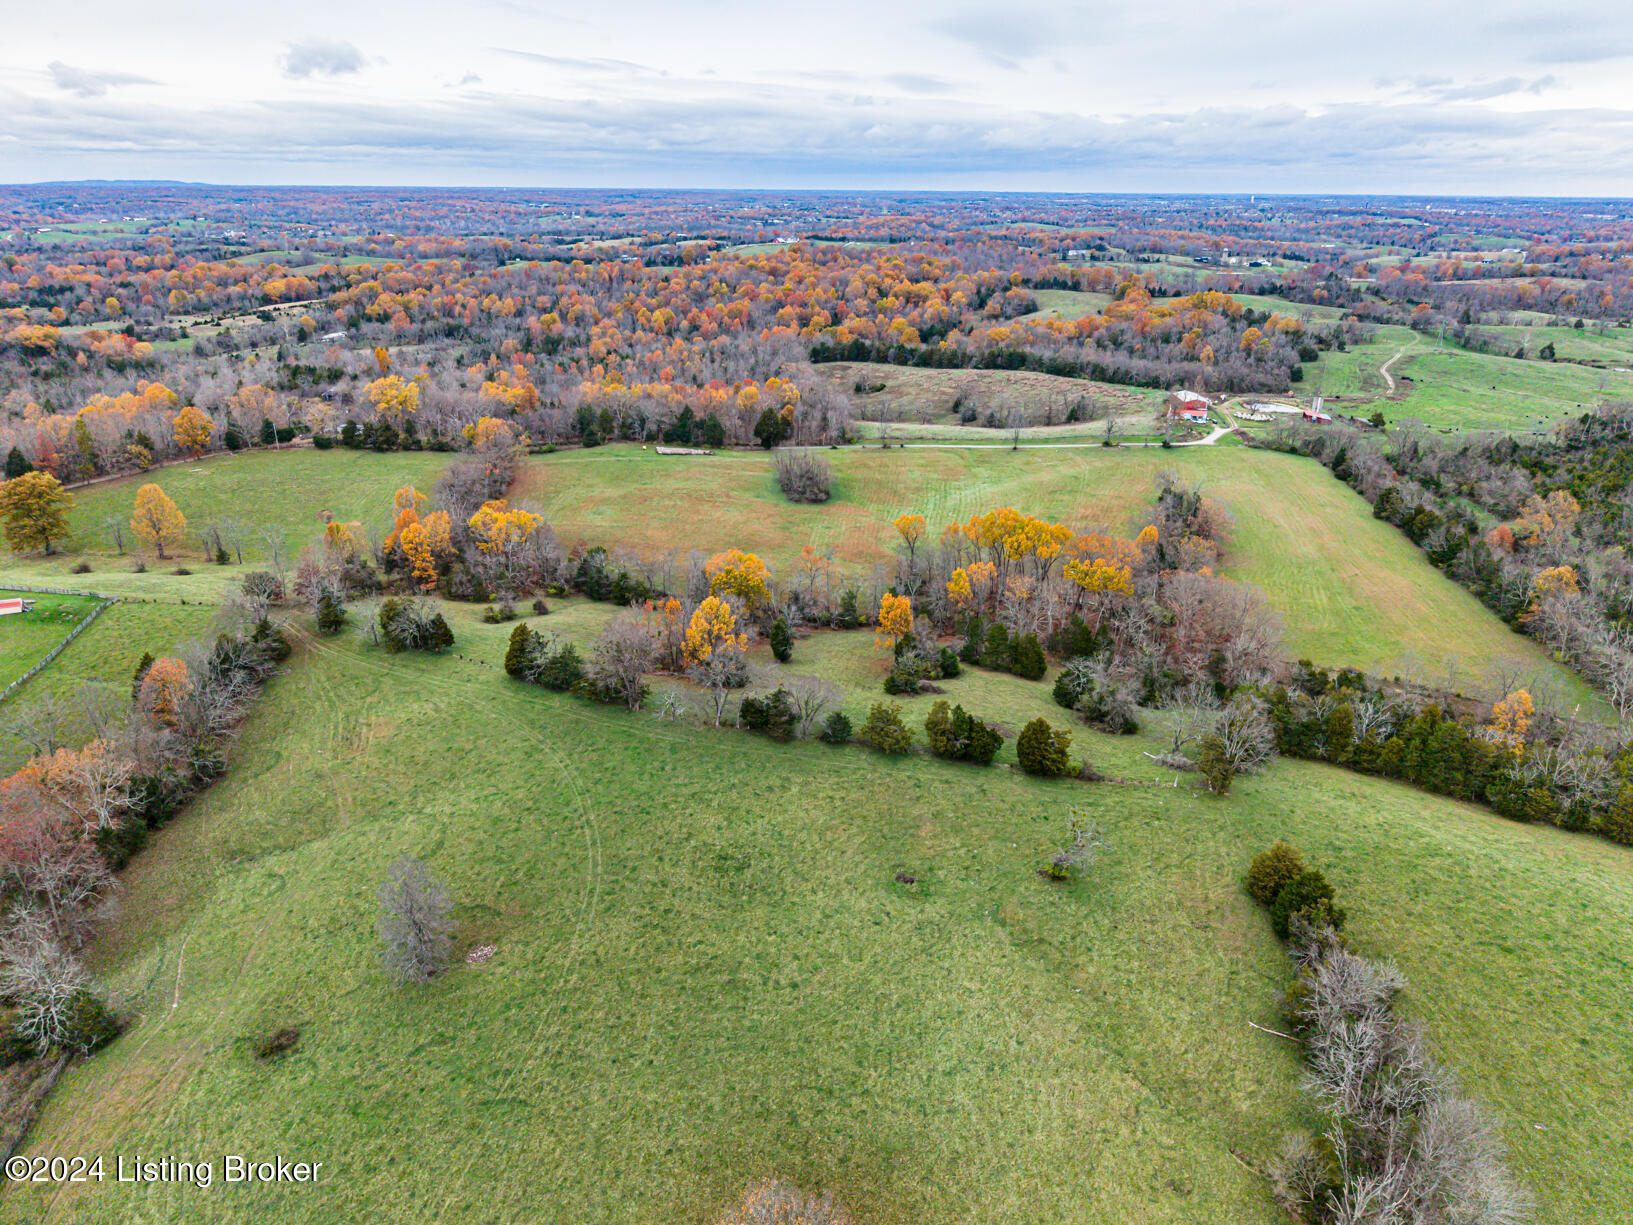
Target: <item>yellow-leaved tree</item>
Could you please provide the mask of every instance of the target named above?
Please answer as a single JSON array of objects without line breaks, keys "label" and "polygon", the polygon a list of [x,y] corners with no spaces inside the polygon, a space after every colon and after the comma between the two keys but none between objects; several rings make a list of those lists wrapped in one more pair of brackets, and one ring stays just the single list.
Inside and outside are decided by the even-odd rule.
[{"label": "yellow-leaved tree", "polygon": [[412,579],[421,590],[429,592],[435,589],[437,584],[437,570],[425,527],[419,521],[409,524],[400,534],[400,545],[410,566]]},{"label": "yellow-leaved tree", "polygon": [[166,549],[178,547],[185,539],[187,520],[174,501],[155,483],[148,483],[141,486],[137,492],[131,524],[132,533],[145,545],[155,550],[159,559],[167,558]]},{"label": "yellow-leaved tree", "polygon": [[326,549],[339,557],[350,558],[358,554],[365,543],[360,523],[356,522],[348,522],[330,521],[325,525],[324,542]]},{"label": "yellow-leaved tree", "polygon": [[705,564],[704,571],[710,583],[711,596],[731,595],[738,598],[746,607],[753,608],[770,600],[768,571],[763,561],[755,554],[732,548],[711,557]]},{"label": "yellow-leaved tree", "polygon": [[1489,737],[1493,743],[1501,745],[1517,755],[1523,751],[1535,709],[1533,700],[1528,691],[1520,688],[1494,704],[1492,722],[1488,728]]},{"label": "yellow-leaved tree", "polygon": [[480,550],[485,553],[500,554],[525,541],[543,521],[540,516],[519,508],[511,508],[505,499],[487,501],[468,521],[468,526]]},{"label": "yellow-leaved tree", "polygon": [[0,483],[0,518],[7,541],[12,550],[19,553],[39,548],[48,555],[53,552],[54,543],[68,536],[67,513],[73,505],[73,498],[50,473],[35,470]]},{"label": "yellow-leaved tree", "polygon": [[416,413],[419,405],[420,391],[418,384],[412,381],[406,381],[397,375],[388,375],[370,382],[365,394],[381,419],[397,426]]},{"label": "yellow-leaved tree", "polygon": [[909,551],[909,564],[915,559],[917,543],[922,539],[926,529],[926,519],[922,514],[904,514],[892,522]]},{"label": "yellow-leaved tree", "polygon": [[208,448],[214,424],[210,416],[195,406],[188,405],[181,409],[172,422],[176,443],[179,448],[196,456]]},{"label": "yellow-leaved tree", "polygon": [[689,676],[710,693],[716,726],[720,723],[729,692],[745,683],[747,679],[745,653],[747,646],[747,634],[737,632],[736,616],[728,600],[710,595],[700,603],[686,629],[683,652]]},{"label": "yellow-leaved tree", "polygon": [[887,592],[882,596],[877,622],[876,646],[895,646],[912,635],[914,622],[911,600],[906,595],[895,595]]}]

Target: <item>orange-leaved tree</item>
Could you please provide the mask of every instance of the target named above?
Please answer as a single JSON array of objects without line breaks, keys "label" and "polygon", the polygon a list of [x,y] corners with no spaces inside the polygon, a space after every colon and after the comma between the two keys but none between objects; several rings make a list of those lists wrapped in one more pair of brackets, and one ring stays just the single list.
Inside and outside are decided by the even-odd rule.
[{"label": "orange-leaved tree", "polygon": [[143,678],[139,692],[139,704],[158,724],[174,725],[183,703],[191,692],[192,684],[186,663],[179,658],[161,657],[152,663]]}]

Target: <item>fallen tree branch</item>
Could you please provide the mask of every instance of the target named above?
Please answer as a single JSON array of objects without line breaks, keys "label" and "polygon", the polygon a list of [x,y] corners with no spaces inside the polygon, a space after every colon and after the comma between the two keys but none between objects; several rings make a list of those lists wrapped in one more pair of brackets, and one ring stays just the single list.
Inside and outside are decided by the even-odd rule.
[{"label": "fallen tree branch", "polygon": [[1249,1020],[1250,1027],[1265,1033],[1292,1041],[1296,1041],[1300,1040],[1296,1036],[1285,1033],[1259,1025]]}]

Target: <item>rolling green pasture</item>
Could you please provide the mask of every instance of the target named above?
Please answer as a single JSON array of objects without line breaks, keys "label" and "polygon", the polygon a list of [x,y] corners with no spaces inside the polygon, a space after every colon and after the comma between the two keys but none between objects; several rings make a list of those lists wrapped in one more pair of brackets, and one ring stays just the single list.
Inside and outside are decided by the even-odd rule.
[{"label": "rolling green pasture", "polygon": [[[226,777],[161,832],[125,873],[124,919],[94,946],[93,965],[138,1020],[116,1045],[62,1077],[24,1153],[278,1154],[327,1162],[318,1186],[12,1188],[7,1210],[28,1221],[342,1222],[372,1220],[702,1222],[761,1174],[830,1189],[869,1225],[942,1220],[1277,1222],[1258,1166],[1287,1129],[1308,1125],[1292,1046],[1247,1024],[1275,1027],[1286,968],[1273,936],[1238,884],[1246,859],[1278,836],[1292,838],[1338,885],[1360,948],[1396,959],[1412,981],[1405,1006],[1428,1022],[1435,1048],[1502,1123],[1517,1174],[1540,1196],[1543,1222],[1613,1223],[1633,1190],[1624,1101],[1633,1090],[1633,1009],[1624,990],[1632,853],[1320,766],[1281,762],[1219,801],[1185,788],[1042,783],[1020,775],[677,725],[511,684],[497,667],[504,626],[473,637],[458,619],[462,659],[386,655],[352,635],[306,643],[249,725]],[[373,886],[402,851],[422,857],[455,897],[459,950],[495,943],[492,961],[394,992],[375,958]],[[1071,804],[1099,821],[1114,850],[1083,883],[1058,889],[1035,870],[1063,837]],[[300,1026],[301,1045],[278,1063],[257,1063],[248,1044],[286,1023]],[[1041,687],[989,676],[982,702],[1029,701],[999,691]],[[594,611],[573,600],[551,616],[589,631]],[[863,635],[831,635],[825,650],[865,656]]]},{"label": "rolling green pasture", "polygon": [[[1523,326],[1482,326],[1479,330],[1497,333],[1509,339],[1515,347],[1523,343],[1529,357],[1534,358],[1541,348],[1550,343],[1554,345],[1557,359],[1561,361],[1585,362],[1614,367],[1633,367],[1633,329],[1595,324],[1579,330],[1572,327],[1553,326],[1545,323]],[[1549,316],[1538,316],[1545,321]]]},{"label": "rolling green pasture", "polygon": [[1244,306],[1255,310],[1275,312],[1279,314],[1330,322],[1342,318],[1346,312],[1341,308],[1325,305],[1301,303],[1278,297],[1240,293],[1232,293],[1233,297]]},{"label": "rolling green pasture", "polygon": [[525,463],[512,496],[541,508],[565,542],[621,544],[655,554],[683,542],[708,553],[736,545],[786,565],[806,543],[831,553],[841,567],[858,574],[889,558],[896,538],[890,521],[907,512],[925,514],[931,532],[998,506],[1009,506],[1087,531],[1101,529],[1130,535],[1143,525],[1158,472],[1174,470],[1229,506],[1238,523],[1222,572],[1258,584],[1281,615],[1289,654],[1388,674],[1412,672],[1479,691],[1482,671],[1498,656],[1525,660],[1553,692],[1600,709],[1589,691],[1529,640],[1508,630],[1471,596],[1435,570],[1399,531],[1373,519],[1366,503],[1315,463],[1283,454],[1234,448],[1102,448],[841,450],[825,452],[836,470],[836,497],[822,506],[795,506],[781,497],[765,455],[739,452],[706,457],[662,457],[633,445],[534,456]]},{"label": "rolling green pasture", "polygon": [[0,690],[12,683],[67,637],[74,627],[100,603],[93,598],[42,594],[0,588],[0,598],[22,597],[36,602],[32,610],[0,617]]},{"label": "rolling green pasture", "polygon": [[[409,483],[428,493],[451,458],[447,453],[403,452],[382,454],[297,448],[284,451],[254,450],[156,469],[151,472],[73,490],[75,501],[69,524],[79,549],[104,554],[113,552],[103,522],[113,514],[128,520],[137,491],[143,483],[156,483],[176,502],[194,529],[232,519],[249,526],[245,557],[264,558],[266,550],[259,533],[265,528],[280,534],[288,556],[323,533],[322,511],[340,521],[359,521],[366,529],[389,528],[393,518],[392,496],[395,489]],[[196,568],[198,545],[193,541],[185,551]]]},{"label": "rolling green pasture", "polygon": [[1022,322],[1050,318],[1073,320],[1101,312],[1114,299],[1108,294],[1082,291],[1051,289],[1040,289],[1032,291],[1038,304],[1038,310],[1017,320]]},{"label": "rolling green pasture", "polygon": [[1404,357],[1391,371],[1398,380],[1405,375],[1404,397],[1396,408],[1385,410],[1388,417],[1415,416],[1429,424],[1475,429],[1536,430],[1586,411],[1605,401],[1633,398],[1633,373],[1598,369],[1573,363],[1515,359],[1448,348],[1426,347]]},{"label": "rolling green pasture", "polygon": [[[1391,421],[1414,417],[1435,428],[1535,431],[1577,415],[1605,401],[1633,397],[1633,373],[1572,363],[1523,359],[1465,351],[1399,326],[1379,327],[1371,339],[1342,352],[1328,351],[1308,366],[1299,392],[1337,397],[1336,409],[1361,415],[1380,409]],[[1379,367],[1400,355],[1388,368],[1397,385],[1392,395]]]}]

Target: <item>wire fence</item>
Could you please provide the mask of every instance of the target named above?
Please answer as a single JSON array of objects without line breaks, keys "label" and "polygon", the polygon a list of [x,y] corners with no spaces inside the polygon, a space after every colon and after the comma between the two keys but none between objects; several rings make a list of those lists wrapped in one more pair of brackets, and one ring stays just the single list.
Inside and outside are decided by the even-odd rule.
[{"label": "wire fence", "polygon": [[57,659],[101,614],[118,602],[118,598],[99,593],[77,590],[7,584],[4,590],[41,594],[48,594],[96,599],[102,601],[79,621],[62,641],[20,676],[0,691],[0,703],[4,703],[18,690]]}]

